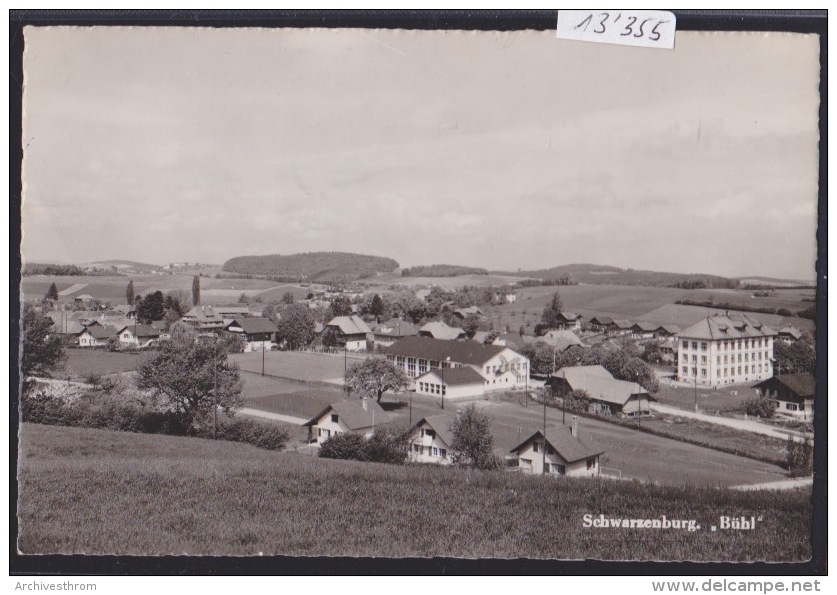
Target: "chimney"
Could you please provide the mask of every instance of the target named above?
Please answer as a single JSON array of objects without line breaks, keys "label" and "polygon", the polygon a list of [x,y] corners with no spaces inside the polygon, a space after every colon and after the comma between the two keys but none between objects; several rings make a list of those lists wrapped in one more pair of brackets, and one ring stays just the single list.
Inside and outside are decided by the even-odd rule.
[{"label": "chimney", "polygon": [[578,437],[578,418],[577,414],[572,416],[571,431],[571,435],[576,438]]}]

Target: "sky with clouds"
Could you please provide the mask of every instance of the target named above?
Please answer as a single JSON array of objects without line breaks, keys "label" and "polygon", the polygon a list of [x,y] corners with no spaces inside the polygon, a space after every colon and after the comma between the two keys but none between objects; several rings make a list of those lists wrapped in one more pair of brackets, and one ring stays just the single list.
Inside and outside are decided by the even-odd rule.
[{"label": "sky with clouds", "polygon": [[174,261],[222,262],[236,255],[335,250],[393,257],[404,266],[447,262],[507,270],[583,262],[676,272],[814,279],[817,195],[819,76],[818,37],[780,33],[678,32],[674,51],[556,40],[553,32],[485,32],[135,28],[29,28],[25,30],[23,260],[80,263],[108,259],[128,259],[161,264]]}]

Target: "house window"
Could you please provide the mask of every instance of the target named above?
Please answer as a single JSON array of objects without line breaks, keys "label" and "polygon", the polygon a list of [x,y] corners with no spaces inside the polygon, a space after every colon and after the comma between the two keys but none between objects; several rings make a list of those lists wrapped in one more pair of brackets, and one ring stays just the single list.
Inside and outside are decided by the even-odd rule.
[{"label": "house window", "polygon": [[420,454],[422,449],[421,445],[417,444],[414,444],[413,443],[412,448],[413,453]]},{"label": "house window", "polygon": [[595,458],[589,458],[591,459],[587,459],[586,463],[587,467],[588,470],[593,469],[595,466]]},{"label": "house window", "polygon": [[692,348],[693,350],[697,350],[698,348],[698,344],[695,340],[695,342],[692,342]]},{"label": "house window", "polygon": [[553,474],[564,475],[566,474],[566,467],[561,464],[548,464],[547,465],[549,473]]},{"label": "house window", "polygon": [[701,368],[701,377],[706,378],[707,374],[707,370],[705,368]]},{"label": "house window", "polygon": [[533,452],[537,453],[541,452],[542,444],[542,443],[538,441],[534,441],[533,444]]},{"label": "house window", "polygon": [[424,430],[424,435],[431,438],[435,437],[435,430],[428,428]]},{"label": "house window", "polygon": [[683,349],[688,349],[689,343],[688,341],[682,341],[682,345]]},{"label": "house window", "polygon": [[439,456],[439,450],[437,447],[433,447],[432,450],[432,456],[437,457]]},{"label": "house window", "polygon": [[683,375],[687,375],[688,373],[688,366],[684,366],[683,365],[682,370]]},{"label": "house window", "polygon": [[530,469],[532,469],[532,461],[528,459],[520,458],[519,461],[519,466],[523,468]]},{"label": "house window", "polygon": [[707,363],[707,356],[701,356],[701,364],[706,365]]},{"label": "house window", "polygon": [[701,350],[706,351],[708,347],[708,344],[705,342],[701,342]]},{"label": "house window", "polygon": [[798,405],[795,403],[786,403],[786,409],[792,411],[798,411],[799,409]]},{"label": "house window", "polygon": [[440,457],[445,458],[447,457],[447,453],[446,449],[442,448],[440,448],[439,451],[440,454],[439,455]]},{"label": "house window", "polygon": [[338,414],[331,414],[331,422],[336,423],[338,423]]},{"label": "house window", "polygon": [[697,362],[697,356],[693,354],[691,360],[692,364],[696,364]]}]

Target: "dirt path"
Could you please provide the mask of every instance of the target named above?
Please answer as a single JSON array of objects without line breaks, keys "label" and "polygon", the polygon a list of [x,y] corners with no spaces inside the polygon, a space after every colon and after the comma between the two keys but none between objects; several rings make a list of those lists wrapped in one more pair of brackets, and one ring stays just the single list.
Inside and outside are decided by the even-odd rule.
[{"label": "dirt path", "polygon": [[783,440],[787,440],[789,435],[793,435],[795,440],[801,441],[802,437],[798,433],[785,430],[780,430],[771,426],[756,421],[748,420],[742,420],[698,413],[693,412],[657,403],[651,403],[651,409],[655,411],[669,415],[698,420],[739,430],[765,435]]},{"label": "dirt path", "polygon": [[802,478],[797,478],[764,483],[753,484],[733,486],[730,489],[742,491],[769,490],[785,490],[811,487],[813,484],[813,477],[806,477]]}]

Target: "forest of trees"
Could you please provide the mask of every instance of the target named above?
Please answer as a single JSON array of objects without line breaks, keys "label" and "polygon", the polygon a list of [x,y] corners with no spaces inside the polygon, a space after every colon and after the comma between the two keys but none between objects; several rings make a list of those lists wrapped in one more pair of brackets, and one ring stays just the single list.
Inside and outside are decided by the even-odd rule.
[{"label": "forest of trees", "polygon": [[267,255],[234,257],[223,264],[222,271],[232,273],[268,277],[275,280],[294,282],[306,281],[324,283],[341,283],[369,277],[381,272],[391,272],[398,268],[398,263],[393,259],[375,256],[338,252],[314,252],[288,255]]},{"label": "forest of trees", "polygon": [[24,266],[22,272],[22,276],[47,275],[62,276],[123,276],[113,269],[101,269],[95,268],[90,271],[74,265],[46,264],[39,264],[31,263]]},{"label": "forest of trees", "polygon": [[488,269],[481,268],[444,264],[435,264],[426,266],[417,266],[402,269],[401,274],[405,277],[450,277],[464,275],[489,275]]}]

